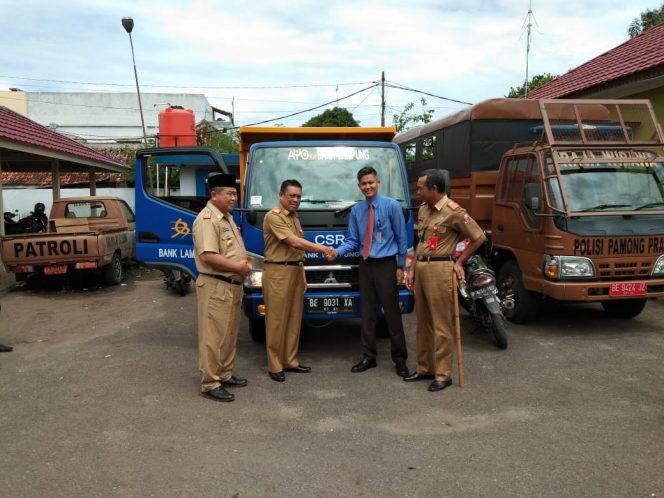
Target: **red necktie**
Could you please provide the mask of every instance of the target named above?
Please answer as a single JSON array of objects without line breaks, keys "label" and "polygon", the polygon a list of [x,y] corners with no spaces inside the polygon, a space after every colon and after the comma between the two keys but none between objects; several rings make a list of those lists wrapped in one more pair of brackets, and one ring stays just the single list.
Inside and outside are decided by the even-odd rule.
[{"label": "red necktie", "polygon": [[369,205],[368,216],[364,241],[362,256],[365,260],[369,257],[371,249],[373,231],[374,219],[374,206],[370,203]]}]

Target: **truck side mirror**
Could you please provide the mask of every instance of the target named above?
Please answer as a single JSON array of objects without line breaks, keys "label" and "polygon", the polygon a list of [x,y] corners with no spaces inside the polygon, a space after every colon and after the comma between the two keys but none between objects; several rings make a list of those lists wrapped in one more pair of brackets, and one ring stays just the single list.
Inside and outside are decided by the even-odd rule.
[{"label": "truck side mirror", "polygon": [[539,183],[532,182],[525,184],[524,189],[524,203],[527,208],[536,211],[540,209],[541,199],[541,194],[540,187]]}]

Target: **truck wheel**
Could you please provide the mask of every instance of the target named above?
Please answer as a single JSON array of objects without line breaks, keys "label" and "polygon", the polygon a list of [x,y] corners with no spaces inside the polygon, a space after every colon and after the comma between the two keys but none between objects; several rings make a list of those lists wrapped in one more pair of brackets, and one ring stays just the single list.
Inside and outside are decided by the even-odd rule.
[{"label": "truck wheel", "polygon": [[536,294],[527,290],[524,285],[522,279],[522,275],[515,261],[508,261],[501,267],[498,277],[498,294],[503,304],[504,314],[507,319],[515,323],[526,323],[533,320],[537,314],[539,306],[539,302]]},{"label": "truck wheel", "polygon": [[606,313],[614,317],[627,319],[635,317],[642,312],[646,305],[647,301],[646,299],[625,299],[627,300],[602,301],[601,304]]},{"label": "truck wheel", "polygon": [[255,318],[249,317],[249,330],[251,337],[254,342],[265,342],[265,333],[266,327],[264,318]]},{"label": "truck wheel", "polygon": [[112,258],[111,263],[103,268],[103,276],[104,282],[108,285],[116,285],[122,282],[124,277],[124,273],[121,259],[119,254],[115,253]]}]

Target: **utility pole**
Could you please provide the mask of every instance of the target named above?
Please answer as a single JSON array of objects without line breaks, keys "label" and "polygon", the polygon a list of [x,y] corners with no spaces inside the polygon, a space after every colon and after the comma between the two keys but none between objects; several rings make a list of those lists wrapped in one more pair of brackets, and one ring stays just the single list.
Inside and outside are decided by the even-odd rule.
[{"label": "utility pole", "polygon": [[532,25],[531,21],[533,17],[532,6],[532,0],[529,0],[529,8],[527,16],[527,22],[528,20],[527,29],[527,37],[526,60],[526,71],[524,87],[524,98],[528,96],[529,68],[529,55],[531,35],[531,29]]},{"label": "utility pole", "polygon": [[381,126],[384,127],[385,125],[385,74],[383,70],[381,80]]}]

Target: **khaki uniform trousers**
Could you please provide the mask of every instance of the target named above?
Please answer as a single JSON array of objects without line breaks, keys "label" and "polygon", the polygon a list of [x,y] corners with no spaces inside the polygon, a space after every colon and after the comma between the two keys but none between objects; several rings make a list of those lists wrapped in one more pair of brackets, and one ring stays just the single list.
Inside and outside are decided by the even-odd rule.
[{"label": "khaki uniform trousers", "polygon": [[301,326],[304,290],[303,267],[272,264],[265,264],[262,281],[264,298],[266,309],[266,344],[268,363],[268,371],[275,373],[283,371],[284,367],[297,367],[299,363],[297,357]]},{"label": "khaki uniform trousers", "polygon": [[452,377],[454,336],[453,331],[453,281],[454,275],[452,262],[443,261],[431,262],[423,262],[417,261],[416,265],[414,295],[417,320],[416,337],[417,366],[416,371],[422,374],[435,374],[435,380],[448,380]]},{"label": "khaki uniform trousers", "polygon": [[196,282],[199,356],[199,367],[201,374],[201,390],[205,392],[219,387],[221,383],[231,378],[236,354],[236,347],[240,321],[243,290],[242,285],[234,285],[206,275],[200,274]]}]

